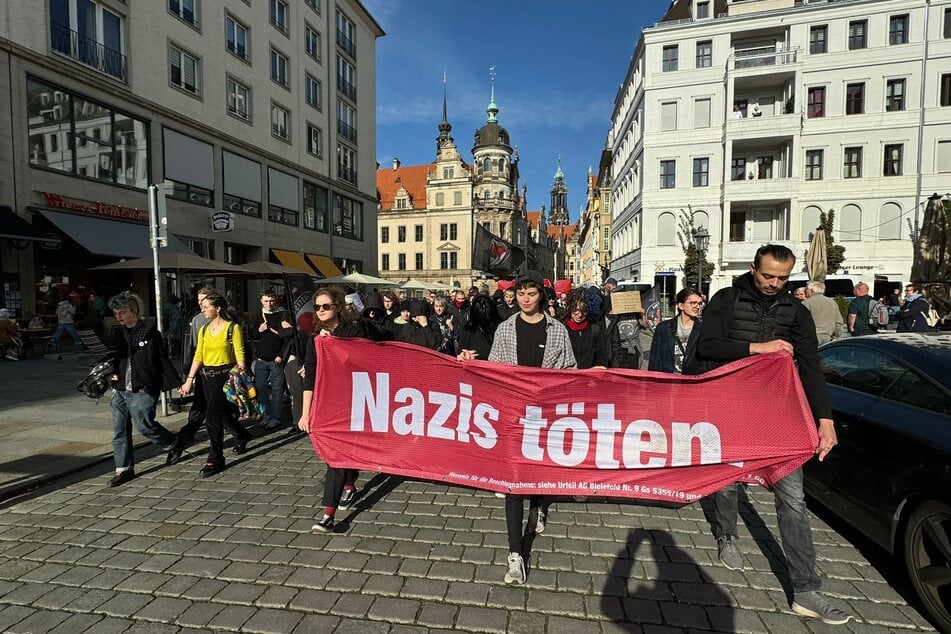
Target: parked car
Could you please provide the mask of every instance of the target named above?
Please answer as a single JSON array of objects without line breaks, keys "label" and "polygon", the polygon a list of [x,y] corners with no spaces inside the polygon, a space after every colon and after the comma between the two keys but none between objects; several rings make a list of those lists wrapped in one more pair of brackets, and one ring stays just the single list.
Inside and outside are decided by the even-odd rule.
[{"label": "parked car", "polygon": [[833,409],[839,444],[823,462],[810,461],[805,468],[807,494],[902,561],[915,590],[939,631],[951,631],[951,336],[915,333],[889,334],[835,340],[818,350]]}]

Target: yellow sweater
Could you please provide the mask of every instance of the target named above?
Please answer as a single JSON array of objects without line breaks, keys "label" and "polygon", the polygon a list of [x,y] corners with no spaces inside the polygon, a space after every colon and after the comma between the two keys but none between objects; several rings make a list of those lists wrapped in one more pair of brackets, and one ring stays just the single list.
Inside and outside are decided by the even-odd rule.
[{"label": "yellow sweater", "polygon": [[240,326],[236,324],[233,330],[232,339],[234,351],[229,348],[227,334],[230,323],[220,329],[217,333],[213,334],[210,324],[200,330],[194,356],[194,360],[205,366],[215,366],[232,365],[236,363],[236,359],[244,359],[243,339]]}]

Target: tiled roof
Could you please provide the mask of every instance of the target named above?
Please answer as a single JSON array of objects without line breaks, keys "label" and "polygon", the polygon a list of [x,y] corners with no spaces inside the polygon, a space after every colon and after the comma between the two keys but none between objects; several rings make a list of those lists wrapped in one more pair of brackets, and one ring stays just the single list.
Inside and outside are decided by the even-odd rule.
[{"label": "tiled roof", "polygon": [[394,199],[401,186],[406,189],[411,198],[412,206],[417,209],[426,208],[426,187],[427,175],[435,168],[431,163],[422,165],[401,166],[395,170],[391,168],[381,168],[377,170],[377,191],[381,211],[391,210],[394,205]]},{"label": "tiled roof", "polygon": [[564,238],[566,240],[570,240],[574,234],[577,228],[577,224],[571,225],[556,225],[554,226],[550,225],[547,227],[548,235],[553,238],[558,239]]},{"label": "tiled roof", "polygon": [[528,211],[526,213],[528,222],[533,230],[537,230],[539,226],[542,211]]}]

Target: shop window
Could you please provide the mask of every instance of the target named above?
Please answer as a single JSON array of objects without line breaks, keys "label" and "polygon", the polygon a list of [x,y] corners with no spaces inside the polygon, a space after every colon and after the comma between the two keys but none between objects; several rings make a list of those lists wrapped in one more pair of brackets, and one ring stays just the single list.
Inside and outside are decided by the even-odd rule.
[{"label": "shop window", "polygon": [[339,194],[334,194],[333,223],[334,231],[334,235],[357,240],[363,240],[363,226],[362,203],[357,202]]},{"label": "shop window", "polygon": [[327,188],[311,183],[305,181],[303,185],[304,228],[324,232],[328,231],[328,192]]}]

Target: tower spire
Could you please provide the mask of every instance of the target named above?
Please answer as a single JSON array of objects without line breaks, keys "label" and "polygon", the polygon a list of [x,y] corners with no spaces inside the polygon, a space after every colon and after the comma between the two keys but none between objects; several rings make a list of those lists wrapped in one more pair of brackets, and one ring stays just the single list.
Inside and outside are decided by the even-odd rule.
[{"label": "tower spire", "polygon": [[496,72],[495,71],[495,65],[489,68],[490,73],[491,91],[490,102],[487,108],[487,115],[488,113],[487,122],[490,123],[497,122],[498,107],[495,102],[495,98],[494,93]]},{"label": "tower spire", "polygon": [[437,151],[447,142],[452,142],[453,139],[450,135],[452,127],[448,120],[447,113],[447,76],[444,68],[443,79],[443,85],[444,91],[443,98],[442,119],[438,126],[439,134],[437,138]]}]

